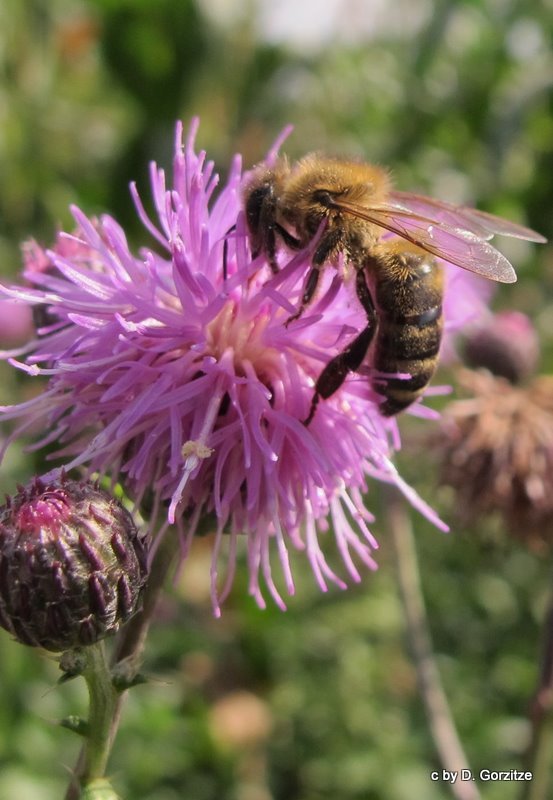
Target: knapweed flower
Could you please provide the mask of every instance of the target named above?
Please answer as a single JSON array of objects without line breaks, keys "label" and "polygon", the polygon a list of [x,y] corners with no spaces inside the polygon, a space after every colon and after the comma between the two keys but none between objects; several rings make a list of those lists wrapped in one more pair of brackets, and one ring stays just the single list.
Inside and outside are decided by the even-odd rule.
[{"label": "knapweed flower", "polygon": [[[156,244],[134,255],[119,224],[108,215],[92,220],[73,207],[76,233],[62,233],[51,251],[32,251],[41,268],[27,262],[26,287],[5,288],[5,294],[48,311],[34,341],[24,350],[8,354],[13,365],[48,382],[37,398],[3,410],[4,420],[19,420],[7,443],[41,421],[46,434],[32,447],[55,446],[54,457],[62,460],[65,471],[80,468],[121,482],[138,507],[150,503],[154,518],[165,515],[164,525],[176,524],[185,552],[195,534],[210,527],[215,533],[212,573],[212,595],[215,614],[231,587],[239,537],[246,539],[251,592],[260,606],[264,605],[260,576],[281,608],[285,606],[274,576],[271,542],[281,567],[287,593],[295,591],[287,549],[304,550],[322,591],[332,582],[343,588],[346,583],[325,559],[322,540],[333,539],[351,580],[360,581],[359,565],[374,569],[373,550],[378,546],[368,526],[373,519],[362,501],[370,479],[396,484],[416,507],[437,525],[445,528],[431,509],[403,482],[391,460],[399,441],[396,422],[382,417],[366,376],[352,374],[336,394],[319,404],[311,424],[304,425],[320,370],[366,323],[366,315],[341,271],[326,269],[318,298],[294,324],[284,324],[297,308],[312,254],[278,252],[280,271],[273,276],[262,256],[252,260],[246,234],[241,194],[243,182],[239,157],[233,159],[227,182],[220,189],[212,163],[194,150],[195,124],[183,146],[181,125],[177,127],[172,186],[167,186],[164,170],[150,167],[156,222],[149,217],[134,186],[131,190],[138,214]],[[484,306],[475,299],[474,278],[460,269],[447,267],[445,314],[447,329],[458,327]],[[218,575],[226,548],[226,574]],[[266,159],[269,164],[276,159],[276,146]]]},{"label": "knapweed flower", "polygon": [[535,547],[553,539],[553,377],[547,375],[529,378],[537,363],[537,336],[529,320],[517,312],[507,312],[480,327],[469,337],[466,347],[471,362],[477,369],[460,371],[459,382],[468,397],[450,403],[443,413],[440,436],[437,442],[441,457],[441,481],[454,489],[459,517],[467,524],[475,522],[483,515],[497,514],[510,533]]},{"label": "knapweed flower", "polygon": [[22,643],[55,651],[92,644],[116,630],[135,612],[146,576],[146,548],[144,539],[140,537],[129,512],[116,500],[98,486],[85,482],[70,480],[63,476],[58,481],[47,483],[37,479],[27,487],[23,487],[0,508],[0,625]]}]

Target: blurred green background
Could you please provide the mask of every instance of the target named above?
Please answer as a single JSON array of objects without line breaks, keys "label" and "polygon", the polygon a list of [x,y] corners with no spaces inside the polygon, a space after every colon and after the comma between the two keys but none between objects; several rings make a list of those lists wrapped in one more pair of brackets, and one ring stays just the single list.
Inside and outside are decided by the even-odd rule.
[{"label": "blurred green background", "polygon": [[[108,210],[123,223],[136,246],[146,241],[129,200],[128,183],[134,178],[147,196],[147,164],[151,158],[170,166],[175,119],[202,118],[198,141],[224,174],[232,153],[242,151],[246,167],[260,160],[285,123],[296,126],[284,149],[293,157],[314,149],[362,157],[391,167],[398,187],[477,206],[529,225],[553,239],[553,0],[335,0],[324,2],[288,0],[25,0],[3,0],[0,10],[0,274],[16,275],[20,264],[19,242],[31,236],[48,245],[58,228],[71,226],[68,203],[77,203],[89,214]],[[143,800],[400,800],[448,798],[447,786],[430,782],[429,773],[440,766],[426,724],[407,645],[383,503],[375,486],[367,501],[378,517],[373,529],[381,541],[380,570],[350,592],[320,595],[304,562],[296,558],[297,594],[286,613],[258,610],[247,596],[245,566],[220,622],[212,618],[208,596],[209,542],[200,541],[153,629],[145,667],[154,682],[133,690],[110,766],[115,785],[125,798]],[[432,424],[405,420],[401,472],[455,529],[446,536],[415,518],[423,581],[440,668],[470,763],[474,769],[517,769],[529,735],[525,713],[537,678],[541,624],[549,588],[549,553],[534,554],[500,536],[493,522],[468,531],[456,527],[453,497],[436,485],[436,466],[426,446],[421,460],[420,438]],[[14,643],[0,631],[0,798],[60,799],[80,743],[54,720],[86,709],[80,681],[57,688],[58,669],[53,660]],[[553,249],[507,240],[500,246],[519,269],[520,282],[497,293],[495,307],[513,307],[530,314],[541,334],[544,372],[551,370],[553,318]],[[6,493],[42,466],[15,445],[2,466],[0,489]],[[24,397],[30,386],[14,369],[0,365],[0,403]],[[484,785],[484,800],[515,798],[516,784]],[[22,334],[13,328],[0,346],[8,346]]]}]

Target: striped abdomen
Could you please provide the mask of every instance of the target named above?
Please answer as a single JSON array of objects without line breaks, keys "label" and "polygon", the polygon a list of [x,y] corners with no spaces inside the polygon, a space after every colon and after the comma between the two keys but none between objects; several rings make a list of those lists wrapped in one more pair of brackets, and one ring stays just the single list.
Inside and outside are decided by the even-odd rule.
[{"label": "striped abdomen", "polygon": [[[436,369],[443,325],[442,311],[443,275],[441,268],[429,254],[407,253],[393,256],[386,264],[380,263],[374,271],[374,289],[378,320],[378,328],[371,360],[371,365],[376,373],[372,380],[373,388],[385,398],[380,407],[381,413],[385,416],[395,415],[413,403],[426,388]],[[387,377],[407,373],[407,378]]]}]

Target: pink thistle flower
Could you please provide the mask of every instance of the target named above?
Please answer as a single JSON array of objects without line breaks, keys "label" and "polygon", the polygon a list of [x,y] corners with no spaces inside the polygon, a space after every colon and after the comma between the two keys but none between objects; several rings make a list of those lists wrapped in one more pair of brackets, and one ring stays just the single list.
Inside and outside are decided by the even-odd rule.
[{"label": "pink thistle flower", "polygon": [[[282,270],[275,276],[250,256],[241,204],[241,159],[233,159],[227,183],[214,195],[219,180],[205,154],[194,151],[195,122],[183,146],[181,125],[177,126],[172,188],[167,186],[165,172],[152,163],[151,182],[157,222],[151,221],[134,186],[131,190],[138,214],[157,245],[132,254],[120,225],[107,214],[93,221],[77,208],[72,209],[77,228],[74,234],[61,233],[53,250],[35,254],[24,274],[29,287],[3,288],[4,293],[23,303],[48,309],[48,321],[28,347],[4,354],[18,369],[48,378],[46,389],[33,400],[2,409],[4,420],[20,420],[5,445],[39,422],[47,433],[32,449],[55,443],[65,471],[79,467],[121,481],[137,506],[153,498],[153,519],[164,513],[162,530],[174,523],[182,536],[184,555],[197,531],[208,522],[215,531],[212,568],[212,600],[216,615],[232,584],[239,536],[246,538],[251,595],[264,608],[261,577],[279,607],[286,607],[271,569],[273,544],[289,595],[295,591],[287,549],[304,550],[321,591],[331,582],[344,589],[346,581],[331,568],[323,553],[322,539],[333,539],[351,581],[360,581],[360,565],[374,570],[377,543],[368,526],[374,520],[362,501],[370,479],[395,484],[418,510],[444,531],[448,528],[400,477],[391,459],[399,443],[396,420],[382,418],[366,377],[353,374],[330,399],[320,402],[310,426],[304,426],[319,371],[367,321],[351,286],[331,269],[325,271],[319,298],[294,325],[283,325],[297,307],[311,254],[280,255]],[[475,313],[474,293],[464,304],[463,286],[472,287],[471,277],[450,266],[456,294],[449,298],[448,326],[463,324],[463,308]],[[226,282],[223,273],[223,245],[228,247]],[[218,574],[226,548],[226,576]],[[275,158],[277,145],[268,156],[268,164]]]}]

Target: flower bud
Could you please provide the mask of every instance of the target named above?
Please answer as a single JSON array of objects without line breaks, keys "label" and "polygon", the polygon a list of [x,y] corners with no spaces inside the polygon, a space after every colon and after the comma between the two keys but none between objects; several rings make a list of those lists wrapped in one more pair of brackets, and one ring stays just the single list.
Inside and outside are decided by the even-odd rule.
[{"label": "flower bud", "polygon": [[505,378],[513,384],[517,384],[534,374],[539,360],[539,342],[537,333],[529,318],[520,312],[508,311],[499,313],[473,330],[464,343],[464,358],[467,365],[473,368],[485,368],[495,376]]},{"label": "flower bud", "polygon": [[120,503],[95,484],[67,479],[63,478],[47,484],[38,479],[0,506],[0,624],[22,643],[57,651],[91,644],[113,632],[135,612],[146,577],[146,549],[129,513]]}]

